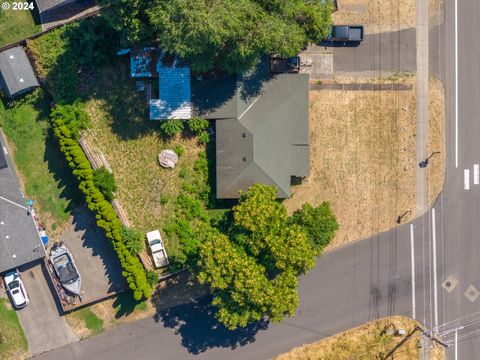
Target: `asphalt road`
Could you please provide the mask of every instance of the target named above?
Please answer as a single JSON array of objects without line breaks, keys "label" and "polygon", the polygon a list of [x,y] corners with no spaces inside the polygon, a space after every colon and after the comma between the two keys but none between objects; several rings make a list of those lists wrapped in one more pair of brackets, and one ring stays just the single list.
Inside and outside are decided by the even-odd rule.
[{"label": "asphalt road", "polygon": [[[187,359],[258,359],[267,358],[304,343],[309,343],[376,318],[396,314],[412,315],[425,326],[441,334],[450,345],[447,352],[449,358],[454,359],[456,351],[459,359],[475,359],[480,352],[480,297],[474,289],[480,290],[480,230],[480,186],[474,183],[474,165],[480,163],[480,85],[480,42],[476,35],[479,29],[480,3],[476,0],[463,0],[458,2],[458,165],[456,168],[455,84],[455,43],[454,0],[446,0],[445,25],[432,30],[430,37],[430,73],[439,76],[446,84],[446,178],[444,190],[434,205],[434,209],[412,223],[324,255],[318,262],[317,267],[299,281],[301,304],[295,316],[279,324],[257,324],[241,331],[228,334],[212,320],[206,298],[160,313],[157,319],[146,319],[117,328],[97,336],[42,355],[38,359],[64,360],[75,359]],[[469,169],[469,190],[465,189],[465,169]],[[448,291],[442,285],[449,276],[451,281]],[[412,267],[412,241],[415,260]],[[455,329],[458,335],[458,343],[455,347]],[[412,278],[416,284],[412,292]],[[429,166],[435,166],[434,157]]]}]

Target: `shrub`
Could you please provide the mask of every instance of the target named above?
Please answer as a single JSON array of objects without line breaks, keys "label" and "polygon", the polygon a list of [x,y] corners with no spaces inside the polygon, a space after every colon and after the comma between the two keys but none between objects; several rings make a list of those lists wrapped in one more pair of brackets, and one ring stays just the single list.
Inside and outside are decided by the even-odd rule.
[{"label": "shrub", "polygon": [[94,175],[93,180],[95,185],[109,201],[114,201],[114,193],[117,189],[117,188],[113,174],[108,171],[105,167],[102,167],[94,171]]},{"label": "shrub", "polygon": [[207,129],[209,125],[209,121],[205,119],[201,118],[193,118],[189,120],[187,124],[190,131],[196,134],[199,134],[203,132]]},{"label": "shrub", "polygon": [[[96,214],[97,225],[105,230],[106,237],[111,239],[113,244],[114,249],[117,253],[122,267],[122,274],[125,278],[129,287],[133,292],[134,299],[139,300],[143,297],[147,298],[151,296],[151,287],[147,280],[146,272],[137,256],[133,255],[125,243],[122,237],[122,225],[114,209],[111,204],[97,187],[94,182],[94,171],[81,147],[76,140],[79,134],[75,132],[74,122],[68,122],[58,114],[63,114],[68,108],[68,106],[57,106],[52,113],[52,125],[55,136],[58,140],[60,148],[79,183],[79,188],[85,195],[88,206],[88,208]],[[73,130],[67,126],[72,125]]]},{"label": "shrub", "polygon": [[311,244],[317,251],[321,251],[332,240],[339,225],[333,212],[330,207],[328,202],[323,202],[320,206],[314,207],[307,203],[303,205],[301,209],[294,212],[289,222],[292,224],[296,224],[302,227],[306,233]]},{"label": "shrub", "polygon": [[78,139],[80,131],[86,129],[89,125],[89,120],[88,116],[79,103],[73,103],[75,104],[54,107],[51,113],[51,118],[53,122],[57,122],[59,126],[65,126],[68,131],[73,139]]},{"label": "shrub", "polygon": [[126,246],[132,255],[137,255],[143,250],[145,242],[144,235],[139,231],[135,229],[123,226],[121,230],[121,236]]},{"label": "shrub", "polygon": [[206,131],[202,131],[198,136],[198,138],[199,142],[205,144],[209,142],[210,140],[210,136],[208,132]]},{"label": "shrub", "polygon": [[169,200],[169,196],[166,194],[162,194],[160,197],[160,203],[163,205],[167,204]]},{"label": "shrub", "polygon": [[183,146],[182,145],[178,145],[176,146],[175,146],[174,150],[176,154],[177,154],[179,158],[180,157],[184,154],[185,150]]},{"label": "shrub", "polygon": [[160,126],[161,130],[165,136],[169,136],[168,137],[177,135],[178,134],[183,131],[184,127],[184,124],[182,120],[169,119],[169,120],[162,122]]},{"label": "shrub", "polygon": [[182,167],[179,172],[179,174],[180,178],[184,179],[188,177],[189,176],[189,172],[187,168],[183,167]]},{"label": "shrub", "polygon": [[147,272],[147,281],[148,283],[152,288],[155,287],[159,280],[158,274],[154,271],[150,270],[148,271]]}]

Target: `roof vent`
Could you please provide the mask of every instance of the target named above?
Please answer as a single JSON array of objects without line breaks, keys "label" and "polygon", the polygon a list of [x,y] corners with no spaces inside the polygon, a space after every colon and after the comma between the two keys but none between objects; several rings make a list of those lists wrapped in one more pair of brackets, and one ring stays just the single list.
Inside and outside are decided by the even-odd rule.
[{"label": "roof vent", "polygon": [[22,77],[21,79],[20,77],[19,82],[24,83],[24,79]]},{"label": "roof vent", "polygon": [[245,162],[247,161],[247,158],[245,157],[244,156],[242,160]]},{"label": "roof vent", "polygon": [[12,55],[9,56],[10,59],[14,59],[14,56]]},{"label": "roof vent", "polygon": [[245,138],[246,137],[246,133],[244,133],[246,132],[242,133],[242,138]]}]

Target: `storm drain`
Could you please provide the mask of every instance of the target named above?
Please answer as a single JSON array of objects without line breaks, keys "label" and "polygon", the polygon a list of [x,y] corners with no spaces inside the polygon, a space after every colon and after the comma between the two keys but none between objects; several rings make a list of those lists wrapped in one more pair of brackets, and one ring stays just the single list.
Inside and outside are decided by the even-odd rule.
[{"label": "storm drain", "polygon": [[471,302],[474,302],[480,296],[480,292],[472,285],[470,285],[464,294]]},{"label": "storm drain", "polygon": [[458,284],[459,282],[456,278],[450,275],[451,276],[448,276],[446,280],[442,283],[442,287],[449,293],[451,293]]}]

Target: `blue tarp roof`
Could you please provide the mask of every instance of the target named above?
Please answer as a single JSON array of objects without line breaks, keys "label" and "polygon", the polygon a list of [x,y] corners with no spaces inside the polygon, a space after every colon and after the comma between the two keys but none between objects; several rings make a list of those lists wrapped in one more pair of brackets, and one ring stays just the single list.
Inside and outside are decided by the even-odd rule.
[{"label": "blue tarp roof", "polygon": [[130,52],[130,57],[131,77],[152,77],[156,75],[154,73],[156,65],[157,58],[158,60],[159,49],[151,47],[149,48],[145,48],[140,51],[134,51]]},{"label": "blue tarp roof", "polygon": [[180,119],[187,119],[191,118],[191,100],[190,77],[190,68],[185,66],[177,67],[167,67],[162,65],[160,60],[157,65],[157,69],[159,76],[159,99],[150,100],[150,120]]}]

